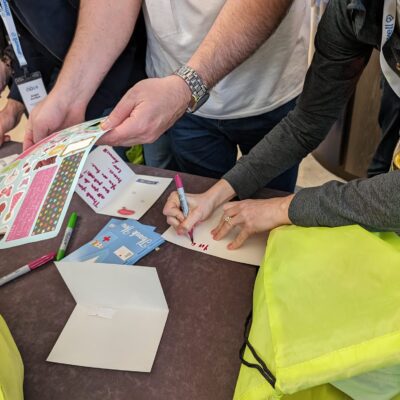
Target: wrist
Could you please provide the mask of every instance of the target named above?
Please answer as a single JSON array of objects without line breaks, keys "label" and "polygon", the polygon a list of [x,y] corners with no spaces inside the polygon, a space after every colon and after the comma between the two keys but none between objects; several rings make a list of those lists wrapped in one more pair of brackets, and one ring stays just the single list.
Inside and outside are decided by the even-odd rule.
[{"label": "wrist", "polygon": [[193,113],[197,111],[208,100],[210,95],[208,89],[203,80],[196,70],[191,67],[187,65],[183,65],[173,73],[177,76],[182,80],[183,80],[189,89],[191,94],[190,101],[187,107],[187,112]]},{"label": "wrist", "polygon": [[51,101],[55,102],[61,110],[66,112],[71,109],[78,110],[86,110],[88,104],[91,98],[91,96],[86,95],[80,90],[75,89],[74,85],[63,84],[63,81],[57,80],[55,85],[49,93],[47,98]]},{"label": "wrist", "polygon": [[77,100],[77,97],[74,97],[68,94],[64,96],[64,92],[54,87],[43,102],[45,102],[53,107],[58,110],[59,113],[64,116],[64,118],[68,115],[77,115],[84,119],[85,113],[86,113],[87,103],[81,100]]},{"label": "wrist", "polygon": [[5,111],[9,112],[16,116],[17,117],[21,117],[25,110],[25,107],[23,103],[14,99],[9,98],[7,101],[5,108]]},{"label": "wrist", "polygon": [[279,225],[291,225],[292,223],[289,217],[289,208],[292,201],[295,195],[293,194],[282,198],[279,208]]},{"label": "wrist", "polygon": [[193,56],[186,65],[194,69],[201,77],[203,81],[203,82],[209,90],[214,86],[212,82],[208,79],[206,68],[203,67],[203,64],[200,59],[198,61],[197,57]]},{"label": "wrist", "polygon": [[225,180],[221,179],[206,192],[205,191],[205,195],[211,202],[213,209],[214,209],[223,204],[229,201],[236,196],[236,194],[231,185]]},{"label": "wrist", "polygon": [[173,82],[175,88],[178,95],[182,96],[183,103],[185,104],[185,110],[191,101],[192,93],[189,87],[185,81],[180,77],[176,75],[171,75],[167,77]]}]

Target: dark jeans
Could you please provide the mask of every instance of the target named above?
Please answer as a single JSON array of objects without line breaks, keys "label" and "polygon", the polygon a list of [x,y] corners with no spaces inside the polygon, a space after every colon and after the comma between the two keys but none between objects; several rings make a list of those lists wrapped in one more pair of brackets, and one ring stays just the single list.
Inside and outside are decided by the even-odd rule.
[{"label": "dark jeans", "polygon": [[[295,107],[296,98],[282,106],[270,112],[257,116],[237,119],[221,120],[205,118],[190,114],[186,114],[154,144],[145,146],[145,154],[146,164],[157,167],[173,169],[193,174],[215,178],[220,178],[235,165],[239,148],[244,156],[267,134]],[[285,191],[293,192],[297,180],[298,164],[271,181],[267,187]],[[172,155],[168,147],[172,148]]]},{"label": "dark jeans", "polygon": [[387,81],[383,78],[383,92],[379,116],[379,122],[382,132],[382,138],[379,144],[372,161],[368,169],[368,177],[372,177],[389,171],[391,164],[394,150],[399,140],[400,120],[400,99],[391,88]]}]

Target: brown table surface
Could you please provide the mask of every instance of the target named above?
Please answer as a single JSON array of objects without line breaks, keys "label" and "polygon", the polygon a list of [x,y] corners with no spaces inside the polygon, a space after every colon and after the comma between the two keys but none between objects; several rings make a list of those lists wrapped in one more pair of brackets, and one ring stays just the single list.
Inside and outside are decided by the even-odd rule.
[{"label": "brown table surface", "polygon": [[[138,373],[96,369],[50,363],[46,359],[75,306],[72,296],[53,264],[43,267],[0,288],[0,312],[7,322],[21,353],[25,367],[25,380],[24,387],[26,400],[161,400],[228,400],[232,398],[240,364],[238,353],[243,340],[243,329],[245,320],[251,308],[252,292],[256,271],[255,267],[225,260],[185,249],[166,242],[158,252],[154,252],[139,261],[139,265],[156,266],[170,311],[165,329],[151,373]],[[66,220],[59,236],[53,239],[0,251],[0,277],[44,254],[57,249],[66,225]],[[68,212],[77,211],[80,217],[68,250],[74,250],[86,243],[106,224],[110,217],[96,214],[75,194]],[[174,189],[172,184],[163,195],[140,221],[155,226],[160,234],[168,227],[162,212],[168,194]],[[186,190],[190,192],[202,192],[211,186],[214,180],[197,176],[182,174]],[[133,166],[136,172],[143,174],[172,177],[174,172],[141,166]],[[21,151],[21,145],[10,142],[0,149],[0,158]],[[261,197],[270,197],[279,193],[264,190]]]}]

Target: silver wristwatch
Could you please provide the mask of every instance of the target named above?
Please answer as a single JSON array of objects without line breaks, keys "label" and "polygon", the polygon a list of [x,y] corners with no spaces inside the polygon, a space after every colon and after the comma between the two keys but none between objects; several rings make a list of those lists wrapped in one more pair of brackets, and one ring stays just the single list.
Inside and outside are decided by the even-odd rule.
[{"label": "silver wristwatch", "polygon": [[209,97],[209,93],[208,89],[201,78],[194,69],[188,66],[183,66],[174,72],[174,74],[182,78],[186,82],[190,89],[192,93],[192,98],[186,111],[192,113],[196,111],[207,101]]}]

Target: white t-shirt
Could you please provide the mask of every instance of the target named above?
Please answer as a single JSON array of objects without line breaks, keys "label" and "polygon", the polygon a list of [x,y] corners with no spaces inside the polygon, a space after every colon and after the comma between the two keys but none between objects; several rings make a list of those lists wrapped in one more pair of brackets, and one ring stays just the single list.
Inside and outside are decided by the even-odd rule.
[{"label": "white t-shirt", "polygon": [[[259,115],[273,110],[293,99],[301,93],[307,66],[307,55],[309,42],[310,8],[308,1],[295,0],[288,14],[274,34],[261,46],[259,50],[214,87],[210,94],[210,98],[196,114],[200,116],[219,119],[231,119]],[[179,67],[187,63],[210,29],[226,0],[144,0],[144,12],[148,36],[146,68],[149,77],[163,77],[169,75]]]}]

